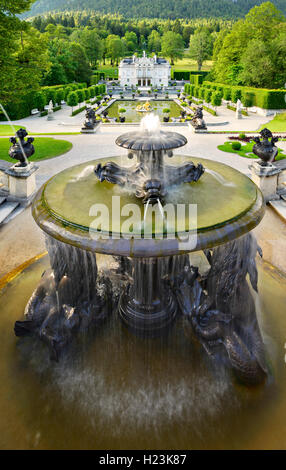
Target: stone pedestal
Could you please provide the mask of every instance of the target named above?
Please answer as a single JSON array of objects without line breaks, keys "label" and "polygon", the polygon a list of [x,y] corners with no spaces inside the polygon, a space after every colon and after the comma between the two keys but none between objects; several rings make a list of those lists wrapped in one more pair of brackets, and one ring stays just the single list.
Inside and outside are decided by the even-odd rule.
[{"label": "stone pedestal", "polygon": [[9,192],[9,183],[8,174],[7,176],[4,169],[3,171],[0,167],[0,195],[4,194]]},{"label": "stone pedestal", "polygon": [[84,127],[81,128],[81,133],[86,134],[95,134],[97,131],[100,125],[100,122],[96,122],[93,129],[89,129]]},{"label": "stone pedestal", "polygon": [[86,134],[95,134],[96,132],[96,128],[92,129],[90,129],[82,128],[81,131],[81,133]]},{"label": "stone pedestal", "polygon": [[241,110],[236,110],[236,119],[242,119],[242,114]]},{"label": "stone pedestal", "polygon": [[48,111],[47,120],[50,121],[55,119],[54,116],[54,112],[51,110]]},{"label": "stone pedestal", "polygon": [[279,195],[277,194],[278,182],[278,177],[281,171],[281,170],[272,164],[262,165],[258,162],[254,162],[250,167],[252,174],[251,178],[261,191],[264,197],[266,202],[273,200],[279,199]]},{"label": "stone pedestal", "polygon": [[280,172],[278,175],[278,186],[277,190],[278,194],[285,197],[286,195],[286,159],[282,160],[275,162],[274,166],[280,170]]},{"label": "stone pedestal", "polygon": [[203,129],[197,129],[190,124],[189,127],[192,130],[190,131],[196,134],[201,134],[208,133],[207,128]]},{"label": "stone pedestal", "polygon": [[33,198],[36,192],[36,181],[35,176],[38,169],[32,162],[26,167],[18,167],[14,166],[8,169],[5,173],[8,178],[9,194],[9,200],[19,202],[24,205],[29,205]]}]

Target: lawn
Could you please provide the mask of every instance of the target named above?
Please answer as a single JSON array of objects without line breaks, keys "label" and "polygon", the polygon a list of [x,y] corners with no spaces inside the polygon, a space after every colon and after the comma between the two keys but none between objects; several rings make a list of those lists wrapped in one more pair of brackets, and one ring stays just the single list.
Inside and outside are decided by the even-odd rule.
[{"label": "lawn", "polygon": [[286,132],[286,113],[280,113],[282,114],[277,114],[270,122],[265,125],[262,125],[260,129],[258,130],[261,130],[266,127],[273,132]]},{"label": "lawn", "polygon": [[[252,150],[254,143],[255,142],[250,142],[243,145],[242,145],[240,150],[236,150],[232,149],[232,142],[226,142],[222,145],[218,145],[218,149],[222,151],[231,153],[239,155],[239,156],[249,158],[256,159],[258,158],[253,152],[252,154]],[[281,160],[285,158],[286,158],[286,155],[284,154],[282,149],[278,148],[278,154],[276,158],[276,160]]]},{"label": "lawn", "polygon": [[112,66],[109,64],[105,64],[107,65],[99,65],[98,68],[95,72],[101,72],[101,71],[105,72],[106,78],[107,76],[110,78],[118,78],[118,67],[116,66]]},{"label": "lawn", "polygon": [[[179,70],[194,71],[198,71],[197,62],[187,57],[183,57],[185,58],[175,61],[175,65],[173,66],[173,70]],[[202,71],[210,71],[212,67],[212,61],[208,60],[209,61],[205,61],[202,67]]]},{"label": "lawn", "polygon": [[[47,159],[59,156],[69,151],[72,147],[72,143],[64,140],[58,140],[51,138],[46,138],[42,137],[40,138],[36,138],[34,144],[35,150],[35,154],[28,160],[33,161],[38,161]],[[0,141],[0,160],[4,160],[15,163],[18,161],[10,159],[8,151],[11,144],[8,139],[2,138]]]},{"label": "lawn", "polygon": [[[14,135],[14,131],[10,124],[0,124],[0,136],[12,136]],[[23,126],[13,126],[17,132],[21,127],[24,128]]]}]

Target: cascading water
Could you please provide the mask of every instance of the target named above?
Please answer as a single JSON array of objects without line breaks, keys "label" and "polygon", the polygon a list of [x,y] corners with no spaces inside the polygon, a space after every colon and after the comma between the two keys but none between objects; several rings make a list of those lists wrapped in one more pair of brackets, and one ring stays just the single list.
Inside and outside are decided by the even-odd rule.
[{"label": "cascading water", "polygon": [[[128,150],[128,156],[92,162],[68,169],[52,178],[40,191],[33,205],[33,217],[47,235],[47,245],[51,263],[51,271],[45,273],[40,284],[27,305],[24,321],[15,322],[15,331],[18,336],[36,334],[49,345],[52,358],[58,359],[73,338],[83,332],[100,329],[100,322],[119,313],[124,325],[144,337],[171,331],[171,327],[181,316],[185,317],[192,339],[196,338],[210,356],[233,371],[240,380],[247,384],[260,383],[267,377],[262,339],[257,320],[251,288],[257,291],[257,273],[255,259],[258,248],[254,239],[248,232],[260,222],[264,212],[263,198],[258,189],[248,178],[227,166],[206,160],[174,155],[174,149],[186,145],[187,139],[180,134],[161,131],[157,118],[151,115],[142,120],[140,132],[121,135],[115,143]],[[119,196],[124,208],[135,205],[141,219],[132,225],[132,233],[126,228],[126,219],[121,220],[121,206],[114,209],[114,195]],[[116,269],[98,273],[96,253],[113,255],[118,264]],[[183,214],[180,208],[192,206],[196,208],[196,217]],[[92,216],[101,211],[105,214],[96,228]],[[169,218],[166,206],[173,207],[173,218]],[[153,212],[158,214],[159,225],[154,225]],[[127,160],[134,158],[138,160],[131,167]],[[201,267],[196,257],[198,253],[205,267]],[[250,278],[251,290],[246,281]],[[165,163],[171,157],[172,164]]]},{"label": "cascading water", "polygon": [[28,303],[25,312],[25,321],[16,321],[15,326],[15,332],[17,336],[24,336],[36,333],[49,347],[52,359],[58,360],[60,352],[69,343],[76,332],[85,331],[98,323],[106,316],[108,309],[108,302],[106,290],[99,295],[97,289],[97,278],[98,274],[95,254],[58,241],[46,235],[46,244],[50,258],[51,270],[45,272],[40,283]]}]

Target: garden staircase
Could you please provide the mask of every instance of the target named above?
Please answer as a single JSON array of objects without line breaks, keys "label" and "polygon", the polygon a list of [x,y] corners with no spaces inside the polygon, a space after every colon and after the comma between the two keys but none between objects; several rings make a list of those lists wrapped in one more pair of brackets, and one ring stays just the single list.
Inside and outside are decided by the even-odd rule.
[{"label": "garden staircase", "polygon": [[6,197],[4,196],[0,197],[0,226],[8,222],[22,211],[23,209],[19,202],[17,202],[7,201]]}]

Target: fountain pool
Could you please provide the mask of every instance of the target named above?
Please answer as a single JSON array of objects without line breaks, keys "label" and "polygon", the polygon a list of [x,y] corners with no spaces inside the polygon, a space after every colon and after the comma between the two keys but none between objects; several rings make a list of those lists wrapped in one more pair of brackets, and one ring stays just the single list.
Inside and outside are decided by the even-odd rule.
[{"label": "fountain pool", "polygon": [[[96,160],[66,170],[50,179],[40,190],[33,204],[33,217],[46,236],[49,257],[35,262],[1,292],[0,303],[4,309],[1,347],[5,350],[3,401],[12,393],[16,430],[20,447],[55,448],[224,448],[259,447],[258,442],[265,448],[264,421],[279,434],[278,442],[282,447],[281,418],[285,406],[283,397],[286,381],[283,344],[285,289],[285,278],[261,260],[262,253],[251,232],[264,215],[264,203],[260,191],[250,179],[227,166],[207,160],[175,154],[175,149],[186,145],[186,138],[176,133],[168,133],[143,121],[142,131],[121,135],[115,143],[127,149],[127,156]],[[9,436],[14,434],[3,419],[5,446],[9,447]],[[125,208],[136,207],[137,216],[127,228],[126,219],[131,215]],[[15,318],[16,341],[7,332]],[[182,207],[196,207],[195,212],[175,211]],[[169,204],[174,210],[171,218],[166,210]],[[121,205],[114,208],[114,196]],[[24,397],[16,404],[20,392]]]},{"label": "fountain pool", "polygon": [[[0,292],[1,331],[1,370],[0,405],[1,409],[0,432],[0,445],[1,449],[175,449],[285,449],[286,386],[285,341],[286,322],[285,309],[286,278],[263,261],[258,262],[259,280],[258,284],[259,300],[256,294],[259,322],[261,326],[271,368],[271,378],[265,387],[247,388],[233,381],[231,374],[222,367],[214,367],[208,356],[203,355],[199,344],[192,341],[189,323],[182,317],[168,336],[157,338],[138,338],[126,329],[115,314],[83,345],[81,341],[58,363],[50,362],[47,347],[40,342],[24,337],[20,343],[11,333],[15,320],[21,317],[23,310],[38,282],[42,272],[50,267],[48,255],[29,267]],[[114,262],[113,257],[98,255],[98,269],[110,269]]]},{"label": "fountain pool", "polygon": [[[121,107],[127,110],[124,114],[127,122],[140,122],[142,118],[142,113],[136,111],[137,106],[145,102],[137,100],[138,101],[130,100],[116,100],[108,109],[108,113],[109,117],[114,118],[114,117],[119,118],[120,114],[119,111]],[[170,117],[179,117],[181,113],[182,109],[172,100],[158,100],[154,101],[150,100],[154,113],[159,116],[161,122],[163,119],[164,114],[163,112],[164,108],[170,109]]]}]

